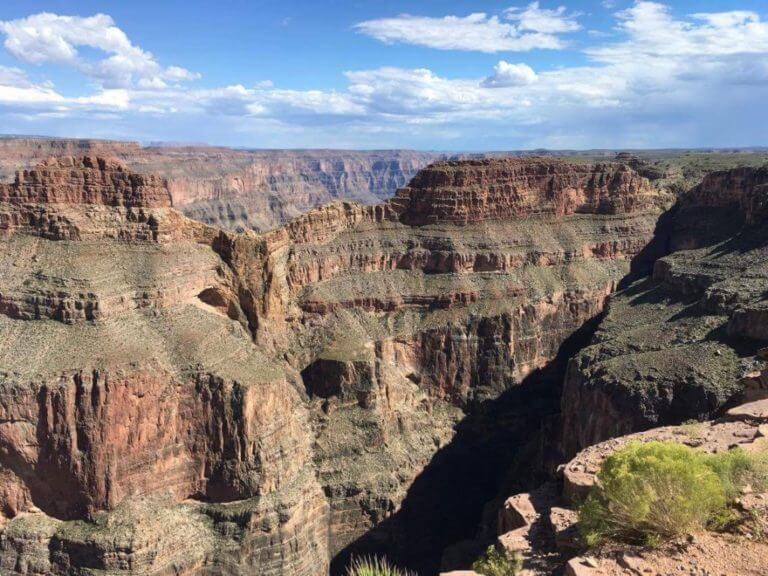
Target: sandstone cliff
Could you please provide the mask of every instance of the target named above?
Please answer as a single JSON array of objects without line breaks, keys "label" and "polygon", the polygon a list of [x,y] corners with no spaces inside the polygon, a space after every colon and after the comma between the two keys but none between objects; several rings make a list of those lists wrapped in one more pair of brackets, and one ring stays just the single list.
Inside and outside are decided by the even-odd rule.
[{"label": "sandstone cliff", "polygon": [[419,173],[408,186],[398,192],[398,199],[404,200],[406,207],[400,219],[413,225],[441,222],[463,224],[493,219],[510,219],[538,214],[564,215],[578,213],[601,214],[614,214],[633,211],[651,206],[660,199],[660,194],[649,185],[648,181],[623,164],[575,164],[553,159],[509,159],[504,161],[494,160],[456,161],[435,164]]},{"label": "sandstone cliff", "polygon": [[10,180],[16,170],[30,168],[52,156],[61,157],[84,155],[119,158],[132,171],[167,178],[174,205],[191,218],[229,230],[266,230],[274,228],[311,209],[338,199],[353,200],[371,204],[389,198],[397,188],[404,186],[416,172],[437,158],[437,154],[404,150],[378,151],[304,150],[252,150],[221,148],[206,146],[143,146],[129,142],[18,137],[0,139],[0,180]]},{"label": "sandstone cliff", "polygon": [[15,180],[11,185],[0,185],[0,202],[36,204],[85,204],[134,207],[170,207],[172,202],[166,181],[156,176],[144,176],[128,172],[122,164],[114,160],[86,156],[78,158],[65,157],[48,160],[34,169],[17,173]]},{"label": "sandstone cliff", "polygon": [[0,180],[6,182],[13,179],[17,171],[31,168],[42,162],[54,157],[68,157],[95,156],[107,158],[138,154],[142,147],[137,143],[133,142],[87,139],[52,138],[48,137],[1,136],[0,141]]},{"label": "sandstone cliff", "polygon": [[[96,571],[131,574],[326,574],[331,561],[361,550],[385,551],[412,565],[434,570],[444,547],[472,534],[482,504],[497,492],[499,471],[531,433],[526,429],[556,409],[557,371],[548,373],[573,335],[601,313],[606,301],[651,238],[665,197],[627,168],[532,160],[502,160],[434,166],[391,201],[374,206],[340,203],[320,208],[268,234],[231,234],[186,219],[168,205],[169,184],[103,159],[78,158],[46,163],[2,188],[0,220],[4,275],[0,279],[0,510],[3,520],[0,565],[14,575]],[[427,532],[421,528],[443,494],[464,491],[448,518]],[[480,483],[472,472],[488,470]],[[447,171],[463,174],[446,182]],[[545,198],[547,210],[534,207]]]}]

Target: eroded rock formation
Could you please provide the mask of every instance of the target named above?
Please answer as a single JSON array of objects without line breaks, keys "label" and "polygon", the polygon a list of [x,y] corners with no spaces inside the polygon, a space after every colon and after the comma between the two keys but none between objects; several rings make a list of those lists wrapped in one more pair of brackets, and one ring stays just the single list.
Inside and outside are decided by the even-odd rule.
[{"label": "eroded rock formation", "polygon": [[508,159],[504,161],[494,160],[457,161],[437,163],[419,173],[407,187],[397,192],[405,207],[401,216],[403,222],[413,225],[421,225],[440,222],[458,224],[524,217],[535,214],[566,215],[577,213],[598,214],[616,214],[645,209],[661,200],[659,193],[650,186],[647,180],[623,164],[576,164],[550,159]]},{"label": "eroded rock formation", "polygon": [[765,230],[765,203],[768,196],[768,171],[764,168],[741,168],[708,175],[701,184],[682,196],[659,233],[671,253],[655,263],[652,277],[637,282],[613,297],[591,345],[575,357],[569,368],[563,399],[563,441],[568,455],[608,438],[656,426],[712,417],[739,394],[764,387],[761,380],[755,377],[756,352],[768,339],[765,293],[768,288],[768,236]]},{"label": "eroded rock formation", "polygon": [[[556,399],[557,385],[536,387],[569,338],[601,314],[606,301],[650,241],[665,197],[626,167],[533,160],[502,160],[434,165],[391,201],[372,206],[340,202],[311,212],[272,232],[232,234],[186,219],[169,206],[169,192],[163,180],[137,175],[111,160],[80,158],[49,162],[4,187],[0,210],[5,275],[0,278],[0,508],[3,520],[0,565],[12,574],[45,574],[89,570],[131,574],[327,574],[330,560],[370,546],[434,570],[444,546],[471,533],[481,505],[499,486],[491,473],[443,526],[424,534],[415,522],[445,488],[462,490],[472,475],[443,478],[445,468],[492,466],[516,451],[526,434],[524,428],[555,405],[525,403],[534,396]],[[495,414],[495,401],[502,397],[517,410]]]},{"label": "eroded rock formation", "polygon": [[17,204],[79,204],[151,208],[172,206],[171,199],[166,181],[156,176],[145,176],[128,172],[124,165],[115,160],[87,156],[53,158],[41,164],[34,169],[18,172],[14,182],[8,185],[0,185],[0,202],[7,202]]},{"label": "eroded rock formation", "polygon": [[220,148],[209,146],[142,146],[136,143],[95,140],[7,137],[0,139],[0,180],[10,180],[18,169],[29,169],[50,157],[87,156],[116,157],[135,172],[146,175],[158,175],[166,179],[175,206],[190,218],[230,230],[267,230],[272,229],[311,209],[336,200],[352,200],[370,204],[387,199],[400,187],[404,186],[417,171],[438,158],[437,154],[404,150],[360,151],[330,150],[251,150]]}]

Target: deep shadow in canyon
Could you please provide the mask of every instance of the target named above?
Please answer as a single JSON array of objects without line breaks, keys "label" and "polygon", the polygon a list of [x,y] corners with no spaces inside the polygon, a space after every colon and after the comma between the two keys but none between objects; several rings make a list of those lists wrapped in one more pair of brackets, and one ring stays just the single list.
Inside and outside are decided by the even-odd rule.
[{"label": "deep shadow in canyon", "polygon": [[656,261],[671,252],[671,239],[678,207],[677,203],[660,215],[656,223],[653,237],[643,249],[632,258],[629,273],[618,283],[617,290],[624,290],[634,282],[651,274]]},{"label": "deep shadow in canyon", "polygon": [[[469,407],[467,416],[461,421],[451,442],[437,452],[411,486],[401,507],[397,512],[337,554],[331,564],[331,575],[341,575],[352,556],[368,555],[385,556],[396,564],[415,570],[422,576],[439,573],[443,550],[466,541],[467,561],[484,546],[482,539],[476,540],[486,504],[502,492],[506,494],[535,486],[551,471],[550,467],[560,461],[554,432],[560,407],[561,387],[568,359],[579,349],[588,343],[600,319],[596,317],[583,326],[562,344],[555,359],[544,367],[532,373],[520,384],[506,391],[496,398]],[[518,462],[518,457],[525,453],[525,462]]]},{"label": "deep shadow in canyon", "polygon": [[[470,405],[451,442],[437,452],[424,470],[413,482],[400,509],[394,514],[336,554],[331,563],[330,576],[342,575],[352,557],[363,555],[385,556],[397,565],[414,570],[421,576],[437,574],[440,570],[467,567],[495,538],[495,511],[507,495],[530,490],[552,476],[557,465],[564,460],[559,441],[562,388],[568,361],[580,350],[589,344],[602,318],[599,314],[587,322],[562,343],[555,358],[544,367],[531,373],[520,384],[505,391],[497,398]],[[617,290],[623,290],[638,280],[651,275],[655,261],[670,253],[672,232],[678,208],[676,204],[659,216],[651,242],[631,260],[629,273],[618,283]]]}]

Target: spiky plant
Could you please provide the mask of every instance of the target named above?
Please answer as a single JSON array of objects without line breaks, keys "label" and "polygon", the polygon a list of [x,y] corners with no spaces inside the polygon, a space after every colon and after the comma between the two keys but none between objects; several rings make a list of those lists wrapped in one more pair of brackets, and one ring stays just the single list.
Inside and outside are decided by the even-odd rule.
[{"label": "spiky plant", "polygon": [[416,573],[399,568],[391,564],[386,558],[380,558],[372,556],[354,557],[347,568],[346,572],[347,576],[417,576]]}]

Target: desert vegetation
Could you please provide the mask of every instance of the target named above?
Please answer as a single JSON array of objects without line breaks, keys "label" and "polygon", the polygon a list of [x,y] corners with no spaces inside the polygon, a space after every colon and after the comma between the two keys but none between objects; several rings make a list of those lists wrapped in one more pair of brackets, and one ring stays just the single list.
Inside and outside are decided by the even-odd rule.
[{"label": "desert vegetation", "polygon": [[484,553],[473,563],[472,568],[475,572],[483,576],[515,576],[521,568],[521,559],[515,554],[510,553],[506,550],[501,550],[492,545],[488,547]]},{"label": "desert vegetation", "polygon": [[736,514],[731,505],[742,492],[765,490],[768,486],[768,452],[754,454],[738,449],[716,454],[708,454],[674,442],[631,443],[606,459],[598,475],[598,483],[580,509],[579,526],[585,542],[590,547],[608,539],[656,546],[665,539],[707,529],[719,529],[734,521]]},{"label": "desert vegetation", "polygon": [[413,572],[399,568],[390,563],[386,558],[380,558],[372,556],[364,556],[353,558],[348,567],[346,572],[347,576],[415,576],[417,575]]}]

